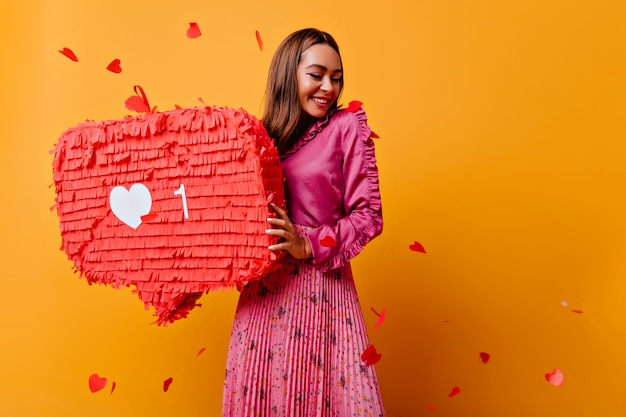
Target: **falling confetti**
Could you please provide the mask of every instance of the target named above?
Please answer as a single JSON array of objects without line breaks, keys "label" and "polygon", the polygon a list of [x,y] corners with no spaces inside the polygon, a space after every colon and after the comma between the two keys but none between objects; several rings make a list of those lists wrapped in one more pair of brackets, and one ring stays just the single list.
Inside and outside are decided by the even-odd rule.
[{"label": "falling confetti", "polygon": [[204,346],[203,348],[201,348],[198,352],[196,356],[198,356],[203,353],[206,349]]},{"label": "falling confetti", "polygon": [[379,318],[376,324],[374,325],[373,329],[375,329],[380,326],[384,322],[386,315],[386,309],[382,309],[381,313],[376,312],[372,306],[371,309]]},{"label": "falling confetti", "polygon": [[355,112],[360,109],[363,103],[355,100],[356,101],[351,101],[346,109],[347,112]]},{"label": "falling confetti", "polygon": [[325,247],[336,247],[336,242],[333,238],[329,236],[326,236],[320,240],[320,244]]},{"label": "falling confetti", "polygon": [[375,133],[376,132],[371,131],[370,137],[374,139],[377,139],[381,137]]},{"label": "falling confetti", "polygon": [[170,386],[173,381],[173,379],[172,377],[168,377],[163,383],[163,391],[166,392],[168,391]]},{"label": "falling confetti", "polygon": [[432,406],[425,406],[427,407],[423,407],[428,411],[436,411],[437,409],[436,407]]},{"label": "falling confetti", "polygon": [[116,387],[116,382],[114,381],[112,381],[112,384],[110,393],[111,395],[114,391]]},{"label": "falling confetti", "polygon": [[260,34],[258,30],[255,31],[256,38],[260,51],[263,51],[263,42]]},{"label": "falling confetti", "polygon": [[121,63],[120,59],[114,59],[114,60],[110,62],[106,68],[108,70],[114,73],[121,73],[122,71],[122,69],[120,65]]},{"label": "falling confetti", "polygon": [[382,355],[376,352],[374,345],[369,345],[366,350],[362,353],[361,358],[365,363],[367,367],[375,364],[380,361]]},{"label": "falling confetti", "polygon": [[64,55],[71,60],[75,62],[78,62],[78,59],[72,50],[68,48],[63,48],[63,50],[59,50],[60,53]]},{"label": "falling confetti", "polygon": [[561,301],[561,304],[563,307],[567,307],[568,306],[568,302],[566,301]]},{"label": "falling confetti", "polygon": [[451,391],[448,396],[451,398],[459,394],[460,394],[461,391],[459,387],[457,386],[451,390]]},{"label": "falling confetti", "polygon": [[572,310],[570,311],[576,314],[583,314],[583,311],[581,310],[574,309]]},{"label": "falling confetti", "polygon": [[563,385],[564,376],[561,370],[557,368],[554,369],[554,370],[546,374],[545,375],[545,379],[550,383],[555,386],[560,387]]},{"label": "falling confetti", "polygon": [[479,353],[482,362],[486,364],[490,359],[490,354],[489,354],[485,352],[480,352],[480,355]]},{"label": "falling confetti", "polygon": [[93,373],[89,378],[89,387],[91,392],[94,393],[99,391],[105,388],[107,384],[107,378],[101,377],[97,374]]},{"label": "falling confetti", "polygon": [[410,251],[419,252],[426,254],[425,248],[419,242],[415,241],[412,245],[409,246]]},{"label": "falling confetti", "polygon": [[201,36],[201,32],[199,27],[197,23],[193,22],[191,22],[190,24],[189,22],[189,27],[187,30],[186,34],[188,38],[192,39],[197,38]]},{"label": "falling confetti", "polygon": [[130,110],[139,113],[144,113],[150,111],[150,107],[146,96],[141,86],[137,85],[133,87],[136,95],[130,97],[125,101],[124,106]]},{"label": "falling confetti", "polygon": [[148,222],[158,218],[158,214],[154,213],[150,213],[140,217],[142,222]]}]

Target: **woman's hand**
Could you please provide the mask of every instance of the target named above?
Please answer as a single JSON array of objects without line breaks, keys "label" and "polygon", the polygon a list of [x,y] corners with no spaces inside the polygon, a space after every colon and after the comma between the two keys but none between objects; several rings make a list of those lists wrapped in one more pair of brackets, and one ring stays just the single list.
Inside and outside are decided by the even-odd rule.
[{"label": "woman's hand", "polygon": [[286,250],[296,259],[305,259],[311,257],[311,250],[307,239],[302,237],[297,233],[293,224],[284,210],[272,203],[270,203],[271,208],[276,212],[279,217],[275,218],[268,218],[267,220],[274,228],[266,230],[267,234],[280,237],[281,238],[277,244],[269,246],[269,249],[273,251]]}]

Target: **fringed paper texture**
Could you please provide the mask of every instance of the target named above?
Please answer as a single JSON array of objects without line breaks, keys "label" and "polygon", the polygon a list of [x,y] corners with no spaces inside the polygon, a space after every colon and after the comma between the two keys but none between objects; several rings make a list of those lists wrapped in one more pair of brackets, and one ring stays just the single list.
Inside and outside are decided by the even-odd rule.
[{"label": "fringed paper texture", "polygon": [[[267,218],[274,215],[268,207],[269,200],[284,208],[282,173],[276,149],[259,120],[245,111],[214,107],[205,107],[142,115],[121,120],[83,123],[64,132],[54,150],[53,170],[63,249],[80,273],[91,283],[107,284],[117,288],[131,285],[147,308],[154,306],[158,324],[166,324],[187,316],[202,294],[210,290],[239,287],[266,274],[273,266],[276,255],[267,248],[277,239],[266,235]],[[141,216],[135,229],[124,222],[112,211],[110,197],[114,187],[124,187],[122,197],[130,196],[126,204],[134,204],[128,190],[135,184],[146,186],[151,198],[151,208]]]}]

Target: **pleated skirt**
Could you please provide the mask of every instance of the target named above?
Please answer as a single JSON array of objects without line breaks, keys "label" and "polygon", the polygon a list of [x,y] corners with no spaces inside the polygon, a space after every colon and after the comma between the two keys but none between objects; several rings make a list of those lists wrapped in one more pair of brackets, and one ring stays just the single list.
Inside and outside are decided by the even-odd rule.
[{"label": "pleated skirt", "polygon": [[242,290],[236,312],[230,341],[224,386],[222,417],[384,417],[385,413],[374,366],[366,366],[360,355],[369,344],[362,312],[358,299],[350,265],[322,273],[312,265],[310,260],[297,260],[287,254],[282,268],[258,281],[249,284]]}]

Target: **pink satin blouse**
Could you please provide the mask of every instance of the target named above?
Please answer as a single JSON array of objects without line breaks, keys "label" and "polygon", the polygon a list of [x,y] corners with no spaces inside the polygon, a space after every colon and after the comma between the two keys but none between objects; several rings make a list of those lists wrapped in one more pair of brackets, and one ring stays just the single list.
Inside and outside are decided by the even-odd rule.
[{"label": "pink satin blouse", "polygon": [[304,226],[303,232],[310,240],[314,263],[323,271],[342,266],[359,253],[367,243],[382,232],[382,212],[374,145],[365,112],[360,109],[355,112],[335,111],[318,120],[294,146],[280,157],[285,181],[285,192],[288,214],[294,224]]}]

